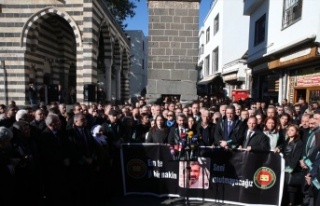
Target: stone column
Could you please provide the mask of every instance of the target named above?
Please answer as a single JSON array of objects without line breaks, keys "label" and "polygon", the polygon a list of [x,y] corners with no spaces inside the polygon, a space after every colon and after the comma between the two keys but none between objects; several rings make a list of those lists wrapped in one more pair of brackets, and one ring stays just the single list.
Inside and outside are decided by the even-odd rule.
[{"label": "stone column", "polygon": [[112,78],[111,80],[112,72],[112,59],[110,58],[111,59],[106,59],[104,60],[105,70],[105,83],[104,81],[105,89],[104,87],[106,94],[106,99],[107,101],[111,101],[112,99]]},{"label": "stone column", "polygon": [[150,101],[154,101],[162,95],[181,95],[180,99],[182,103],[189,103],[197,99],[196,91],[197,71],[196,69],[198,57],[199,8],[199,0],[148,0],[149,16],[149,38],[148,49],[149,56],[148,63],[148,74],[147,97]]},{"label": "stone column", "polygon": [[116,100],[119,101],[121,100],[121,67],[117,65],[116,68]]}]

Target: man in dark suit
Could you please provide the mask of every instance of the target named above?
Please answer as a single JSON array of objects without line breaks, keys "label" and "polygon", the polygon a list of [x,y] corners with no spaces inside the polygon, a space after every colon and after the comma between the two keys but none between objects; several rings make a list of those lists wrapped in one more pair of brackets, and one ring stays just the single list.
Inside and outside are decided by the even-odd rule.
[{"label": "man in dark suit", "polygon": [[74,121],[73,128],[67,131],[70,144],[69,143],[70,162],[69,179],[71,183],[71,196],[73,200],[75,205],[86,205],[95,204],[89,201],[93,200],[92,196],[96,188],[92,183],[94,179],[94,176],[99,169],[97,159],[97,144],[90,132],[87,128],[87,120],[84,114],[80,113],[75,114],[73,119]]},{"label": "man in dark suit", "polygon": [[182,113],[176,117],[176,125],[170,128],[170,130],[168,138],[168,143],[171,145],[178,145],[181,140],[183,139],[187,139],[187,131],[186,120],[187,122],[186,116]]},{"label": "man in dark suit", "polygon": [[216,125],[216,124],[210,122],[209,119],[210,114],[208,110],[203,110],[201,114],[201,119],[196,128],[197,129],[197,133],[199,136],[199,145],[204,146],[212,146],[214,143],[214,133]]},{"label": "man in dark suit", "polygon": [[300,126],[299,129],[300,138],[303,142],[304,144],[304,148],[306,144],[308,139],[310,129],[309,126],[309,122],[311,115],[309,114],[303,114],[301,118],[301,121],[299,125]]},{"label": "man in dark suit", "polygon": [[39,139],[39,144],[41,163],[43,174],[43,183],[45,191],[44,190],[49,205],[66,205],[68,201],[67,176],[67,170],[70,164],[69,156],[67,149],[67,138],[60,133],[61,124],[58,115],[54,114],[49,114],[45,120],[47,127],[43,130]]},{"label": "man in dark suit", "polygon": [[248,151],[268,151],[270,150],[270,146],[268,137],[260,130],[257,127],[257,121],[256,117],[249,117],[247,124],[248,128],[245,134],[245,138],[246,137],[243,143],[242,147],[240,146],[239,148],[243,148],[247,150]]},{"label": "man in dark suit", "polygon": [[231,148],[236,148],[243,143],[245,130],[246,130],[246,125],[240,120],[238,116],[235,115],[235,110],[234,106],[228,106],[226,110],[226,115],[218,121],[217,125],[216,126],[214,138],[215,140],[215,145],[219,146],[226,149]]}]

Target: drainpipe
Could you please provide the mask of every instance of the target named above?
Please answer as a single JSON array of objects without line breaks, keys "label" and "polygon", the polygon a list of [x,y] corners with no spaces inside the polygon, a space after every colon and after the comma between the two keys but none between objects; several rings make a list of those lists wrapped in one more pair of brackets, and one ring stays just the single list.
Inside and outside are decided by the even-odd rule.
[{"label": "drainpipe", "polygon": [[7,73],[5,65],[5,61],[3,59],[1,62],[1,67],[3,70],[3,82],[4,90],[5,104],[8,105],[9,103],[8,96],[8,92]]}]

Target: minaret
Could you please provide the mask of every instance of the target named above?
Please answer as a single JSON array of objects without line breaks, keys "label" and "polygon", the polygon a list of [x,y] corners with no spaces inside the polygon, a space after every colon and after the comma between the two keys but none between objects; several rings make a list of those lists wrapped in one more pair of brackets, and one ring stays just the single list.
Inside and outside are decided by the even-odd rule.
[{"label": "minaret", "polygon": [[197,65],[199,46],[198,47],[199,18],[199,12],[200,0],[148,0],[149,18],[148,65],[148,75],[147,92],[146,96],[151,102],[156,100],[163,95],[181,95],[180,99],[182,103],[189,103],[197,99],[196,85],[197,77]]}]

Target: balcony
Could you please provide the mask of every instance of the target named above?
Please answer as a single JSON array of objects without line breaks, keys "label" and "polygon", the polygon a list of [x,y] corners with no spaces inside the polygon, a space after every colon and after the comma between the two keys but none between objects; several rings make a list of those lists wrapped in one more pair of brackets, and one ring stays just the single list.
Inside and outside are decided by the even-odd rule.
[{"label": "balcony", "polygon": [[244,10],[243,14],[246,15],[250,16],[249,15],[262,3],[263,3],[263,0],[246,0],[242,1],[244,2]]}]

